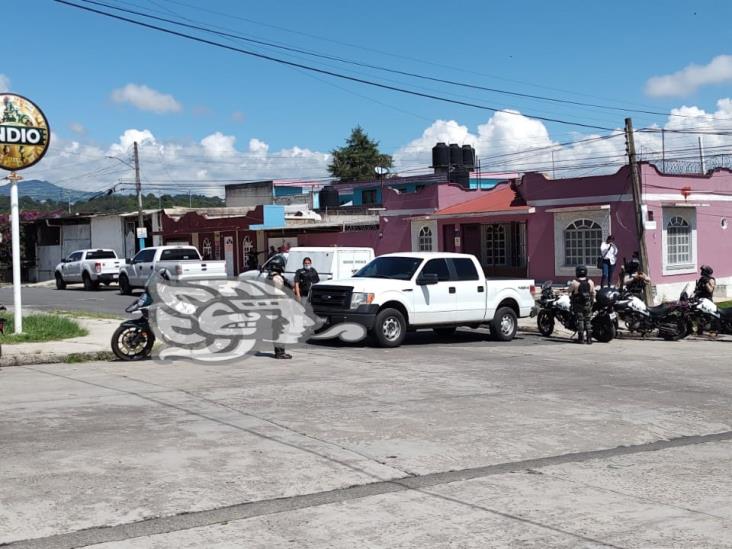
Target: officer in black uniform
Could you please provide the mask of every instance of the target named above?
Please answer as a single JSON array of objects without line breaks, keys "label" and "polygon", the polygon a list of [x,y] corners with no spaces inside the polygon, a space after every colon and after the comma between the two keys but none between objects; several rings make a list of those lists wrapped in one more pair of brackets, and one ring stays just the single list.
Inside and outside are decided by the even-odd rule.
[{"label": "officer in black uniform", "polygon": [[713,276],[713,268],[708,265],[701,265],[700,272],[701,276],[696,283],[695,292],[695,296],[700,299],[704,298],[707,299],[712,300],[716,285],[716,280]]},{"label": "officer in black uniform", "polygon": [[294,281],[294,292],[299,301],[307,297],[313,284],[320,282],[319,276],[316,270],[312,266],[311,258],[307,257],[303,259],[303,267],[295,272]]},{"label": "officer in black uniform", "polygon": [[592,344],[592,336],[591,323],[592,309],[596,294],[594,282],[588,278],[588,270],[586,266],[576,266],[576,278],[569,285],[570,298],[573,312],[576,319],[578,335],[578,343]]}]

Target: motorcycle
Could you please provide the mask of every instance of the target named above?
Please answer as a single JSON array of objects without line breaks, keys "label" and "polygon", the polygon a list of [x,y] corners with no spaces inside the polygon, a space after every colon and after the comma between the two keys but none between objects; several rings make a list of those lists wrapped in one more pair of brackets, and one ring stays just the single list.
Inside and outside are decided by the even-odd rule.
[{"label": "motorcycle", "polygon": [[[532,317],[537,316],[537,326],[542,336],[549,337],[553,332],[557,320],[563,327],[574,332],[578,331],[576,317],[572,309],[569,295],[556,296],[552,288],[552,281],[547,281],[541,287],[542,291],[538,306],[530,313]],[[604,298],[600,298],[600,291],[598,297],[593,306],[593,314],[591,320],[592,337],[598,341],[606,343],[612,340],[617,335],[617,316],[613,309],[614,297],[610,292],[603,294]]]},{"label": "motorcycle", "polygon": [[652,307],[647,306],[644,301],[626,289],[622,290],[618,298],[615,302],[614,308],[620,318],[625,324],[626,329],[632,333],[637,333],[644,337],[649,334],[657,332],[658,336],[666,340],[679,340],[689,335],[690,310],[688,293],[685,288],[682,292],[678,301],[666,303]]},{"label": "motorcycle", "polygon": [[728,308],[720,309],[711,299],[693,297],[690,303],[690,313],[689,330],[692,331],[696,328],[696,333],[700,335],[705,332],[719,333],[732,335],[732,308]]},{"label": "motorcycle", "polygon": [[120,360],[126,361],[141,360],[146,358],[150,355],[155,342],[155,336],[149,322],[149,308],[153,302],[152,298],[146,289],[136,301],[124,310],[129,313],[140,312],[140,317],[126,320],[115,330],[111,340],[111,346],[114,353]]}]

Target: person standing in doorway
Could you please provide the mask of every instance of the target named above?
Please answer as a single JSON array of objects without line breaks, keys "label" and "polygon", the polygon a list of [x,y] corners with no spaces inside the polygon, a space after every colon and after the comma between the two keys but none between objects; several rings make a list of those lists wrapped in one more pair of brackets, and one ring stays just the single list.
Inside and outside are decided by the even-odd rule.
[{"label": "person standing in doorway", "polygon": [[618,249],[615,243],[615,238],[609,234],[605,242],[601,244],[600,251],[602,263],[601,266],[602,272],[601,287],[611,286],[612,279],[618,254]]},{"label": "person standing in doorway", "polygon": [[303,298],[307,298],[313,285],[321,281],[319,276],[312,264],[311,258],[305,257],[303,261],[303,267],[297,270],[294,277],[294,291],[295,295],[300,302]]}]

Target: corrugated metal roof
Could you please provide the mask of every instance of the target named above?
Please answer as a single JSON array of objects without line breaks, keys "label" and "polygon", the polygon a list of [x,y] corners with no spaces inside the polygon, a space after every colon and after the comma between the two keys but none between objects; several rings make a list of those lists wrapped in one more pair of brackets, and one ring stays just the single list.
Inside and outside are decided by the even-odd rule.
[{"label": "corrugated metal roof", "polygon": [[529,211],[528,207],[523,201],[518,198],[508,183],[498,185],[492,190],[484,192],[477,198],[461,203],[447,207],[437,211],[432,214],[441,216],[486,213],[506,211],[509,212]]}]

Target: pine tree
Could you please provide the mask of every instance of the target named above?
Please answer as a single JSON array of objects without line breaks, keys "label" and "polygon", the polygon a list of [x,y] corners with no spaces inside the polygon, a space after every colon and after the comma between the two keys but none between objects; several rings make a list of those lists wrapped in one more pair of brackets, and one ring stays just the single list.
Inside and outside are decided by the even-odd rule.
[{"label": "pine tree", "polygon": [[352,131],[344,147],[338,148],[331,152],[333,158],[332,162],[328,167],[330,174],[343,182],[374,179],[376,167],[390,168],[393,164],[392,156],[379,152],[378,142],[371,140],[361,127],[357,126]]}]

